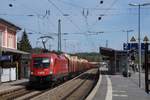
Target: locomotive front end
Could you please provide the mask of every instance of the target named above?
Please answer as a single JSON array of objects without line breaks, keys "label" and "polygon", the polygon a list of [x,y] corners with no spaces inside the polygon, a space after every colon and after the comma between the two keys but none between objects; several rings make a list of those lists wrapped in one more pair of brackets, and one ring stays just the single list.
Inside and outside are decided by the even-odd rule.
[{"label": "locomotive front end", "polygon": [[51,67],[51,57],[47,55],[34,55],[33,54],[32,59],[30,70],[30,78],[29,80],[31,84],[35,83],[37,84],[41,83],[39,84],[45,83],[49,83],[51,82],[51,78],[52,78],[53,71]]}]

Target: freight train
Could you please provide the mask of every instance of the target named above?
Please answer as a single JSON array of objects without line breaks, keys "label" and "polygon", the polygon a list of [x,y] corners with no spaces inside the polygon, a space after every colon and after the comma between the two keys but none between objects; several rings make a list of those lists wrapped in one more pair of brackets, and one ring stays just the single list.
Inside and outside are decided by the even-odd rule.
[{"label": "freight train", "polygon": [[32,54],[32,56],[30,68],[30,76],[29,81],[30,85],[35,84],[46,84],[46,83],[50,84],[60,80],[63,80],[67,78],[82,72],[91,68],[93,68],[92,64],[86,60],[84,59],[80,59],[76,56],[72,56],[65,54],[48,53],[44,53],[42,54]]}]

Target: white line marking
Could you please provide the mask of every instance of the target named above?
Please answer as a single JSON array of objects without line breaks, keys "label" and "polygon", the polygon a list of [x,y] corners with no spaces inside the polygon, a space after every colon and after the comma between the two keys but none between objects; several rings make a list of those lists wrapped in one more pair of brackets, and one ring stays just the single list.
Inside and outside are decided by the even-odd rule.
[{"label": "white line marking", "polygon": [[112,85],[111,81],[108,76],[109,75],[106,75],[107,81],[107,92],[105,100],[112,100]]},{"label": "white line marking", "polygon": [[87,100],[92,100],[94,97],[100,86],[101,80],[102,79],[102,75],[99,75],[99,79],[98,82],[92,91],[86,99]]},{"label": "white line marking", "polygon": [[125,91],[113,90],[113,92],[125,93],[128,91]]},{"label": "white line marking", "polygon": [[113,96],[124,97],[128,97],[128,95],[118,94],[113,94]]}]

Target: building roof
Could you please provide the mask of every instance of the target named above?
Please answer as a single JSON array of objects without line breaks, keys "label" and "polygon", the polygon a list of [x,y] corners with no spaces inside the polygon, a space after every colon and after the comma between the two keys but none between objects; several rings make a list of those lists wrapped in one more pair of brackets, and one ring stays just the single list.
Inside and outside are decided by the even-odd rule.
[{"label": "building roof", "polygon": [[4,19],[0,18],[0,23],[7,25],[9,27],[15,28],[16,30],[20,30],[22,29],[11,22],[8,21]]},{"label": "building roof", "polygon": [[109,56],[114,56],[115,52],[117,55],[126,55],[127,53],[127,51],[123,50],[117,50],[110,48],[100,47],[100,52],[102,55]]},{"label": "building roof", "polygon": [[2,51],[4,52],[8,52],[20,54],[30,54],[30,53],[18,50],[9,48],[2,47]]},{"label": "building roof", "polygon": [[100,54],[107,56],[114,56],[114,54],[115,50],[111,48],[100,47]]}]

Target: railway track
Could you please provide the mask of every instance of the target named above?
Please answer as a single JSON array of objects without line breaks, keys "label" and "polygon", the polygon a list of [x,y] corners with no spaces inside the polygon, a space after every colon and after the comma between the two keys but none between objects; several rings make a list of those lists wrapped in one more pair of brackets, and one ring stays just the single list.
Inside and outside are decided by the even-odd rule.
[{"label": "railway track", "polygon": [[76,78],[74,78],[74,79],[67,82],[59,86],[44,93],[38,96],[31,99],[32,100],[84,100],[92,89],[94,85],[95,83],[96,85],[96,80],[98,77],[97,78],[98,69],[92,69]]},{"label": "railway track", "polygon": [[24,95],[20,96],[14,99],[17,100],[30,100],[30,99],[39,95],[45,92],[45,90],[43,91],[33,91]]},{"label": "railway track", "polygon": [[45,90],[32,90],[34,89],[29,90],[24,87],[20,88],[15,88],[17,89],[10,90],[0,93],[0,100],[30,100],[28,99],[37,100],[83,100],[85,98],[92,88],[94,83],[95,83],[96,79],[96,77],[97,69],[94,69],[82,74],[75,78],[60,85],[56,86],[53,87]]},{"label": "railway track", "polygon": [[23,88],[18,88],[10,90],[5,91],[1,93],[0,94],[0,100],[11,100],[16,98],[20,96],[28,93],[32,91],[27,90],[25,87],[21,87]]},{"label": "railway track", "polygon": [[81,100],[85,99],[91,90],[93,86],[93,85],[96,80],[94,81],[90,80],[92,79],[96,79],[96,78],[95,74],[94,77],[89,78],[89,75],[87,74],[83,75],[82,78],[80,77],[82,80],[81,79],[80,83],[77,84],[74,89],[69,89],[71,90],[67,95],[62,98],[62,100]]},{"label": "railway track", "polygon": [[1,93],[0,94],[0,100],[15,100],[13,99],[18,100],[28,100],[36,96],[40,95],[40,94],[45,92],[49,90],[50,89],[43,90],[39,90],[39,91],[31,89],[30,90],[25,87],[21,87],[23,88],[18,88],[10,90],[5,91]]}]

